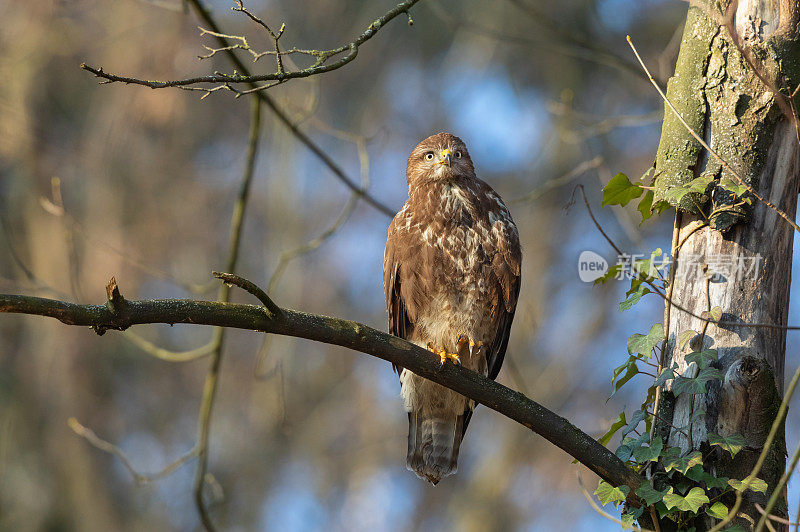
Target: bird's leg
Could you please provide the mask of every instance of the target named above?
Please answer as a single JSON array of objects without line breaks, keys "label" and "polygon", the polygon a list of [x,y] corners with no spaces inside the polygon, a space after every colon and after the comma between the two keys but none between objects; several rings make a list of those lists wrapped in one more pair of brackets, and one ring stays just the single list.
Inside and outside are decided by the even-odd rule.
[{"label": "bird's leg", "polygon": [[459,355],[456,353],[449,353],[446,349],[442,348],[438,348],[433,346],[432,342],[427,343],[427,349],[440,357],[440,360],[442,367],[448,359],[452,360],[456,364],[460,365],[461,363]]}]

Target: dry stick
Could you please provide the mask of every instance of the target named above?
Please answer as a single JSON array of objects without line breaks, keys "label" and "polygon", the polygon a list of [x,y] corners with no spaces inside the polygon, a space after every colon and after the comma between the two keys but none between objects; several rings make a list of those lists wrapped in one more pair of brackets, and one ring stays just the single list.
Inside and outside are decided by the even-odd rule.
[{"label": "dry stick", "polygon": [[627,36],[627,40],[637,59],[660,96],[688,131],[701,145],[705,149],[715,157],[725,169],[731,173],[741,185],[745,187],[750,193],[788,222],[796,231],[800,233],[800,227],[786,213],[770,202],[758,194],[754,188],[744,181],[734,169],[694,131],[690,125],[685,120],[671,102],[650,73],[629,36]]},{"label": "dry stick", "polygon": [[[780,497],[783,489],[794,471],[800,458],[800,446],[799,444],[793,455],[788,468],[784,473],[780,479],[768,501],[766,506],[763,511],[764,516],[769,516],[769,515]],[[764,518],[759,521],[757,531],[761,529],[761,522]],[[787,519],[785,524],[792,524]],[[770,516],[771,519],[774,516]]]},{"label": "dry stick", "polygon": [[[257,92],[258,97],[266,104],[275,115],[291,132],[305,146],[343,183],[372,207],[390,218],[394,217],[395,211],[385,205],[357,185],[327,153],[310,139],[275,102],[266,92]],[[186,0],[192,7],[199,18],[214,31],[218,33],[223,33],[208,9],[201,4],[200,0]],[[238,56],[231,50],[227,50],[227,54],[238,71],[248,76],[249,70]],[[223,37],[216,37],[222,47],[229,46],[229,42]],[[251,87],[256,87],[256,83],[251,83]]]},{"label": "dry stick", "polygon": [[[220,327],[214,330],[212,360],[206,376],[198,419],[198,439],[197,443],[198,461],[194,483],[194,498],[203,525],[209,531],[216,530],[203,500],[203,493],[208,465],[208,456],[210,421],[216,393],[226,328]],[[227,266],[227,271],[231,272],[235,271],[238,260],[244,217],[255,167],[260,135],[261,101],[254,96],[251,101],[251,119],[246,166],[239,193],[232,215]],[[217,300],[226,304],[230,298],[230,285],[226,283],[220,287]]]}]

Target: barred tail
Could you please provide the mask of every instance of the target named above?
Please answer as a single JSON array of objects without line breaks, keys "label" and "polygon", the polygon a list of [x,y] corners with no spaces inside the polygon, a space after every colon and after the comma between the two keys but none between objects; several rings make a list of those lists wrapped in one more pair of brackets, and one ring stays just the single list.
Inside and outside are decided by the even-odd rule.
[{"label": "barred tail", "polygon": [[417,412],[409,412],[409,426],[407,464],[407,468],[415,472],[419,477],[427,480],[435,485],[443,477],[456,472],[459,449],[464,432],[464,423],[465,415],[454,415],[450,413],[425,414]]}]

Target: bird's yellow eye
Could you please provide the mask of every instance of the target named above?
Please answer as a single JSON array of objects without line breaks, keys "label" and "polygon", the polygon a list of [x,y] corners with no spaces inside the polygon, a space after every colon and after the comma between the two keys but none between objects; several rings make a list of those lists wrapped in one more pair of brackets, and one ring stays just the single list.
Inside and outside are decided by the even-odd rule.
[{"label": "bird's yellow eye", "polygon": [[462,153],[460,151],[456,151],[455,154],[455,158],[460,159],[462,157]]},{"label": "bird's yellow eye", "polygon": [[434,159],[434,153],[432,152],[427,152],[425,155],[425,159],[430,161]]}]

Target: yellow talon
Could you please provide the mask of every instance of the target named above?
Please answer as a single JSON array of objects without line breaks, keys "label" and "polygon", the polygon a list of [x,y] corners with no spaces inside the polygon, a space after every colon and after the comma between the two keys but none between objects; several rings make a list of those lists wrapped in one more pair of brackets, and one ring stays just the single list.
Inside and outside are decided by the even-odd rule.
[{"label": "yellow talon", "polygon": [[461,365],[461,361],[459,355],[455,353],[449,353],[446,349],[442,348],[435,348],[430,341],[427,345],[427,349],[440,357],[440,362],[442,367],[448,359],[452,360],[455,364]]}]

